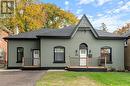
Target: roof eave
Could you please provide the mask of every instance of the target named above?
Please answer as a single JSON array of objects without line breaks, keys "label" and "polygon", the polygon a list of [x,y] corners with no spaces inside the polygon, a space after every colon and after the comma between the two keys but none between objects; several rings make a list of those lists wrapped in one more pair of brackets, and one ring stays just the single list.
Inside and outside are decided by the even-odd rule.
[{"label": "roof eave", "polygon": [[2,39],[7,40],[26,40],[31,39],[29,40],[37,39],[39,38],[13,38],[5,37]]},{"label": "roof eave", "polygon": [[105,40],[123,40],[128,38],[126,37],[108,37],[104,36],[103,38],[103,36],[99,36],[98,39]]},{"label": "roof eave", "polygon": [[39,38],[43,37],[44,38],[48,38],[61,39],[70,39],[72,37],[70,36],[38,36],[40,35],[36,36]]}]

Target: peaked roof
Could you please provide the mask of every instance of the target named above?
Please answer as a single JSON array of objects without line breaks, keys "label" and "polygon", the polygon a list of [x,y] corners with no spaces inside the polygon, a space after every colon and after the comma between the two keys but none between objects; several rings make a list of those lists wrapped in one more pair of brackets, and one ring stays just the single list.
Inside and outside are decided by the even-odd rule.
[{"label": "peaked roof", "polygon": [[[96,39],[123,39],[127,37],[116,35],[112,33],[107,32],[99,30],[95,30],[92,25],[88,19],[84,14],[83,16],[77,25],[68,26],[64,27],[61,29],[48,29],[46,28],[33,31],[29,32],[21,33],[17,35],[11,35],[8,37],[3,38],[6,39],[38,39],[40,37],[55,38],[70,38],[74,36],[78,29],[77,27],[81,27],[80,23],[81,24],[83,21],[84,23],[84,24],[85,26],[83,27],[88,27],[88,26],[85,25],[85,24],[89,24],[90,25],[89,27],[91,27],[90,29]],[[83,18],[86,22],[87,20],[87,23],[84,22],[83,20]]]},{"label": "peaked roof", "polygon": [[[92,27],[90,28],[95,37],[98,38],[98,33],[97,33],[92,25],[88,19],[85,14],[84,14],[77,25],[75,26],[77,27],[83,27],[79,25],[81,24],[83,20],[87,21],[83,23],[88,24],[90,25],[86,26],[85,24],[85,27]],[[78,28],[75,30],[75,34],[76,32],[78,29]]]}]

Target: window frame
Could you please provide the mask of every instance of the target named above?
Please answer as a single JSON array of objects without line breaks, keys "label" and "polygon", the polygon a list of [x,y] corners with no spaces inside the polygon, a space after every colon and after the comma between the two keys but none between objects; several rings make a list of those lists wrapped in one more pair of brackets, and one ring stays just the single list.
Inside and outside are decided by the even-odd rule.
[{"label": "window frame", "polygon": [[[54,59],[53,63],[65,63],[65,47],[61,46],[56,46],[56,47],[55,46],[53,50],[54,54]],[[57,48],[63,48],[64,52],[64,57],[63,61],[56,61],[55,53],[55,49]]]},{"label": "window frame", "polygon": [[[23,60],[24,54],[24,47],[17,47],[17,62],[15,63],[22,63],[22,58]],[[22,56],[21,61],[19,61],[18,56],[18,49],[21,48],[23,49],[23,57]]]},{"label": "window frame", "polygon": [[[79,50],[83,49],[87,50],[86,51],[88,57],[89,52],[88,54],[88,45],[85,43],[81,43],[79,46]],[[84,46],[84,47],[83,48],[83,46]]]},{"label": "window frame", "polygon": [[[103,49],[110,49],[110,60],[105,63],[110,64],[112,64],[112,47],[106,46],[100,48]],[[102,53],[101,50],[100,52]]]},{"label": "window frame", "polygon": [[[14,6],[15,4],[14,3],[16,2],[12,1],[1,1],[1,14],[12,14],[14,11]],[[12,9],[11,10],[8,6],[8,2],[9,3],[12,5],[13,3],[13,12]],[[6,8],[3,7],[3,4],[7,5],[6,6]],[[5,13],[3,9],[5,9],[6,12]],[[12,12],[7,11],[9,10]]]}]

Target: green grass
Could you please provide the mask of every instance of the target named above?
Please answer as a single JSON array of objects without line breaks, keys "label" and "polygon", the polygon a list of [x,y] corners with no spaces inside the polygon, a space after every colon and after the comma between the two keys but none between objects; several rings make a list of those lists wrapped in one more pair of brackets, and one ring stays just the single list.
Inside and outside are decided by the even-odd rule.
[{"label": "green grass", "polygon": [[92,79],[97,81],[98,82],[99,82],[107,86],[130,86],[130,73],[116,72],[109,72],[105,73],[89,73],[85,76],[87,76]]},{"label": "green grass", "polygon": [[122,72],[48,72],[47,74],[42,77],[38,82],[37,80],[37,85],[35,86],[130,86],[130,73]]}]

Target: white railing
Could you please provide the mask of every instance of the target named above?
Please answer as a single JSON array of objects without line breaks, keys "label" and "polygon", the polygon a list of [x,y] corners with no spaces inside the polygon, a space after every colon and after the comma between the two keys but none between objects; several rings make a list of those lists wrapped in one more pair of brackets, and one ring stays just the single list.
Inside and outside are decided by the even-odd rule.
[{"label": "white railing", "polygon": [[[39,66],[40,64],[40,59],[38,58],[24,58],[23,56],[22,64],[23,68],[25,66]],[[35,60],[38,59],[37,61],[39,62],[38,65],[34,65],[34,60]]]},{"label": "white railing", "polygon": [[[96,62],[98,64],[94,66],[101,66],[106,67],[106,57],[103,58],[99,57],[93,57],[91,58],[83,58],[81,59],[86,59],[86,66],[91,66],[92,63]],[[80,66],[80,57],[69,57],[69,62],[68,66]]]},{"label": "white railing", "polygon": [[106,67],[107,62],[106,57],[101,57],[103,58],[99,57],[98,61],[99,59],[98,63],[99,61],[99,66],[103,66]]},{"label": "white railing", "polygon": [[69,66],[80,66],[80,58],[78,57],[69,57]]}]

